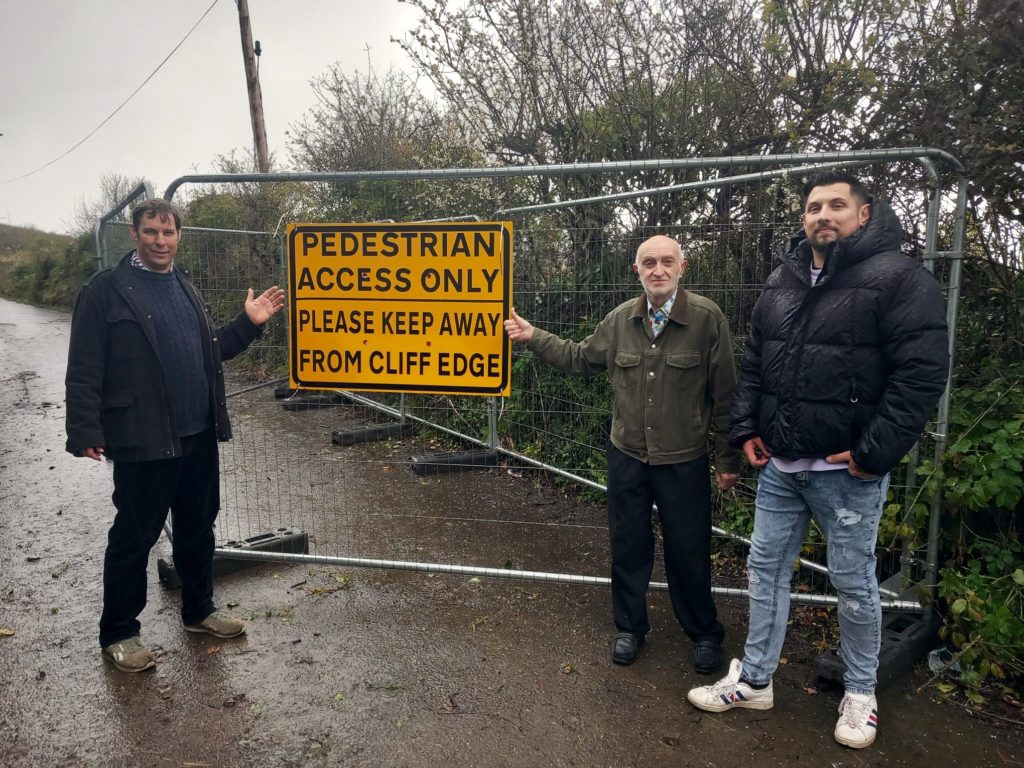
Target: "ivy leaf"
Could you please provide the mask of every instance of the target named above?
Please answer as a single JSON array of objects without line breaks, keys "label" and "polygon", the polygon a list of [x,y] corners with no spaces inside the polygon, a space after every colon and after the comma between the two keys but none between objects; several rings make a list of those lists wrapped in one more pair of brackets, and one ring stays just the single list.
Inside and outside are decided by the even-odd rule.
[{"label": "ivy leaf", "polygon": [[963,598],[958,598],[953,604],[952,608],[952,612],[958,615],[963,613],[967,608],[967,601]]},{"label": "ivy leaf", "polygon": [[1016,584],[1020,586],[1024,586],[1024,569],[1017,568],[1013,573],[1013,579]]}]

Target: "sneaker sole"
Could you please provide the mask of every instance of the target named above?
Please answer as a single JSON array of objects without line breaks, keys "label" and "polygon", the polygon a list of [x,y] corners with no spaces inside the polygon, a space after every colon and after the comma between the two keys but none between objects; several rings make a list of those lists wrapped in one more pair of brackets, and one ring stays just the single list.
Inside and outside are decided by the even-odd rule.
[{"label": "sneaker sole", "polygon": [[774,704],[773,700],[765,701],[742,701],[729,704],[722,703],[712,704],[708,704],[696,700],[688,694],[687,699],[692,705],[704,711],[716,713],[738,708],[752,709],[757,710],[768,710],[773,708]]},{"label": "sneaker sole", "polygon": [[135,673],[144,671],[155,668],[156,664],[155,660],[150,661],[146,666],[140,667],[132,667],[126,666],[119,662],[111,656],[105,653],[102,653],[103,658],[105,659],[116,668],[121,671],[129,673]]},{"label": "sneaker sole", "polygon": [[850,740],[846,739],[834,734],[835,740],[840,744],[853,749],[862,749],[871,746],[875,740],[875,736],[872,735],[871,739],[865,742],[861,742],[855,743]]},{"label": "sneaker sole", "polygon": [[196,625],[183,625],[185,630],[188,632],[200,634],[206,634],[223,639],[230,639],[244,635],[246,630],[244,627],[236,633],[230,634],[219,633],[204,627]]}]

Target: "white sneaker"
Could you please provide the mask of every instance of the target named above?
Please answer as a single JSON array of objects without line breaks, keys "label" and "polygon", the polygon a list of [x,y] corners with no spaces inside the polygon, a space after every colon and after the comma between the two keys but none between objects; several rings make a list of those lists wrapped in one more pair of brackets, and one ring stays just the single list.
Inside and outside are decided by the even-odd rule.
[{"label": "white sneaker", "polygon": [[715,684],[695,688],[689,691],[687,698],[691,704],[702,710],[713,712],[719,712],[739,707],[761,710],[771,709],[773,705],[773,690],[771,681],[765,689],[754,689],[744,682],[740,682],[742,664],[739,659],[733,659],[730,664],[729,673]]},{"label": "white sneaker", "polygon": [[873,694],[866,694],[846,693],[839,706],[840,717],[835,727],[834,736],[837,742],[846,746],[857,749],[868,747],[874,742],[877,732],[878,719],[877,700]]}]

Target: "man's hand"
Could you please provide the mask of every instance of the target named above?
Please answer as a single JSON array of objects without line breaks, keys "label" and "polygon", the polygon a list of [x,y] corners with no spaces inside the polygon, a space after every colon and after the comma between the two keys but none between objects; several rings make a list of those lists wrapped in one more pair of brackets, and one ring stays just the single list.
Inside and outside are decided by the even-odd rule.
[{"label": "man's hand", "polygon": [[848,471],[850,475],[860,479],[871,479],[877,476],[861,469],[855,462],[852,457],[851,452],[848,450],[841,453],[831,455],[826,457],[826,461],[833,464],[848,463]]},{"label": "man's hand", "polygon": [[521,341],[526,342],[532,339],[534,331],[534,327],[527,321],[519,316],[512,307],[510,318],[504,321],[504,328],[506,333],[512,341],[517,342]]},{"label": "man's hand", "polygon": [[755,436],[747,440],[743,445],[743,450],[748,462],[752,467],[759,468],[763,467],[767,465],[771,457],[770,453],[759,436]]},{"label": "man's hand", "polygon": [[739,473],[729,473],[721,472],[716,470],[714,474],[716,485],[719,491],[726,491],[735,486],[739,479]]},{"label": "man's hand", "polygon": [[284,306],[285,293],[283,289],[275,285],[263,292],[260,296],[255,298],[253,289],[249,287],[245,305],[245,312],[249,319],[254,325],[261,326],[272,316]]},{"label": "man's hand", "polygon": [[94,447],[90,447],[80,450],[76,455],[80,457],[86,457],[100,462],[103,459],[104,449],[101,445]]}]

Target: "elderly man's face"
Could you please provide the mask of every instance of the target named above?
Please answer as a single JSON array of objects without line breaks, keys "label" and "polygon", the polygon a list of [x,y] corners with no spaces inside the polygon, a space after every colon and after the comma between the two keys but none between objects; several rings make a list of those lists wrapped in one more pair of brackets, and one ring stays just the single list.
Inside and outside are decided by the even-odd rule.
[{"label": "elderly man's face", "polygon": [[686,263],[679,252],[678,247],[672,240],[666,237],[651,238],[640,247],[633,268],[639,279],[647,296],[651,303],[660,306],[677,290],[680,280],[685,270]]}]

